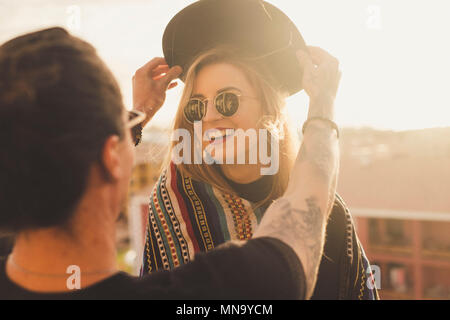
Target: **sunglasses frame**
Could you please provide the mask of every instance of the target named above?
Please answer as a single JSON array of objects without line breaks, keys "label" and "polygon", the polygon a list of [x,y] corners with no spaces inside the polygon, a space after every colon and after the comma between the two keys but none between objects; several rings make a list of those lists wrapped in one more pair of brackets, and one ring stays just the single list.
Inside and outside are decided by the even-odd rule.
[{"label": "sunglasses frame", "polygon": [[128,123],[125,124],[125,128],[130,129],[141,123],[145,120],[146,116],[146,114],[142,112],[135,110],[130,110],[129,109],[128,114],[133,113],[137,115],[132,119],[126,122]]},{"label": "sunglasses frame", "polygon": [[[242,95],[241,93],[237,93],[232,91],[223,91],[216,95],[213,102],[216,109],[222,116],[226,117],[230,117],[234,115],[237,111],[239,108],[241,104],[241,97],[247,97],[255,99],[258,99],[256,98]],[[223,94],[227,94],[225,93],[230,93],[238,97],[238,105],[236,110],[233,114],[229,116],[222,114],[222,112],[218,110],[216,102],[217,98],[218,97]],[[188,104],[192,101],[199,101],[205,105],[205,112],[201,119],[199,120],[194,120],[197,121],[202,121],[205,116],[206,116],[207,112],[209,99],[207,98],[203,99],[197,98],[190,98],[183,110],[183,114],[186,120],[187,121],[193,125],[194,121],[191,121],[186,115],[185,110]]]}]

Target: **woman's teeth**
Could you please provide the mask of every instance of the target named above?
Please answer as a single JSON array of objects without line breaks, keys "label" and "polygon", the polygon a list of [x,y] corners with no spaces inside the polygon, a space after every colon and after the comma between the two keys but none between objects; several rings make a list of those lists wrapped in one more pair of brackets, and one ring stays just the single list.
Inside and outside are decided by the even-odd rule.
[{"label": "woman's teeth", "polygon": [[210,138],[210,142],[214,142],[224,140],[226,137],[231,135],[232,134],[228,134],[224,131],[219,131],[221,132],[216,132],[212,134],[211,134]]}]

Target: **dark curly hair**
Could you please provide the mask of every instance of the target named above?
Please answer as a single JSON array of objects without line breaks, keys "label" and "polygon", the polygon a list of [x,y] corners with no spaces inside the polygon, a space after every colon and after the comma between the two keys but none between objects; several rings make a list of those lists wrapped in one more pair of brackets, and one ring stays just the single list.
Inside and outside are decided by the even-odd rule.
[{"label": "dark curly hair", "polygon": [[122,112],[123,108],[121,93],[116,81],[110,71],[100,59],[91,45],[69,34],[63,28],[52,28],[20,36],[5,43],[0,48],[0,141],[1,145],[0,160],[0,230],[17,232],[26,229],[33,229],[61,225],[69,220],[86,187],[89,170],[94,163],[100,161],[102,147],[109,136],[123,134]]}]

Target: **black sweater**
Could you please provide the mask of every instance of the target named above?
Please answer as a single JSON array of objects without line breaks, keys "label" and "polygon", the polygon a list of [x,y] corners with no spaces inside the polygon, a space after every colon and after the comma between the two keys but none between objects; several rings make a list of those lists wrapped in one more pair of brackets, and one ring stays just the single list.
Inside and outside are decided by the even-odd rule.
[{"label": "black sweater", "polygon": [[88,287],[64,293],[40,293],[28,291],[12,282],[5,273],[5,259],[0,262],[0,299],[172,299],[304,299],[306,288],[305,276],[300,261],[293,250],[287,245],[276,239],[267,237],[249,240],[245,245],[240,246],[230,243],[223,247],[209,252],[196,255],[194,261],[171,271],[161,271],[139,278],[120,272],[102,281]]}]

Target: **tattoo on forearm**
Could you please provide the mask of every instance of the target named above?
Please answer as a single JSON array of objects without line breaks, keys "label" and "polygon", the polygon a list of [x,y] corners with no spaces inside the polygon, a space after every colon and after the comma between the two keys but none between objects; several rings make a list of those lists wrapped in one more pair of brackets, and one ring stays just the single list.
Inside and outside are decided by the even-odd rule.
[{"label": "tattoo on forearm", "polygon": [[300,248],[302,264],[304,265],[307,285],[307,290],[310,296],[315,284],[319,265],[322,256],[324,239],[324,227],[325,221],[324,214],[318,205],[316,197],[310,197],[305,200],[308,209],[304,210],[292,207],[291,202],[285,198],[278,199],[274,204],[277,208],[272,208],[274,213],[270,216],[265,216],[258,231],[269,236],[272,235],[283,240],[294,247]]},{"label": "tattoo on forearm", "polygon": [[298,155],[298,160],[296,160],[300,162],[306,159],[307,157],[307,153],[306,146],[303,142],[300,147]]},{"label": "tattoo on forearm", "polygon": [[332,136],[327,130],[323,130],[323,128],[311,126],[311,128],[307,140],[306,139],[302,142],[296,161],[297,162],[309,161],[314,164],[319,169],[318,172],[326,178],[330,178],[330,173],[334,172],[334,168],[336,167],[336,158],[338,158],[339,150],[338,144],[333,145],[337,141],[330,140]]},{"label": "tattoo on forearm", "polygon": [[[302,219],[297,219],[298,225],[302,231],[303,236],[303,240],[308,250],[307,251],[308,259],[307,257],[308,269],[310,273],[316,273],[318,265],[316,262],[317,259],[321,260],[322,246],[322,241],[318,240],[318,235],[323,227],[323,219],[320,207],[317,206],[315,198],[311,197],[306,199],[306,201],[308,208],[307,210],[296,209],[294,208],[290,209],[290,204],[288,201],[289,210],[293,210],[294,214],[298,214]],[[310,275],[311,279],[314,275]]]}]

